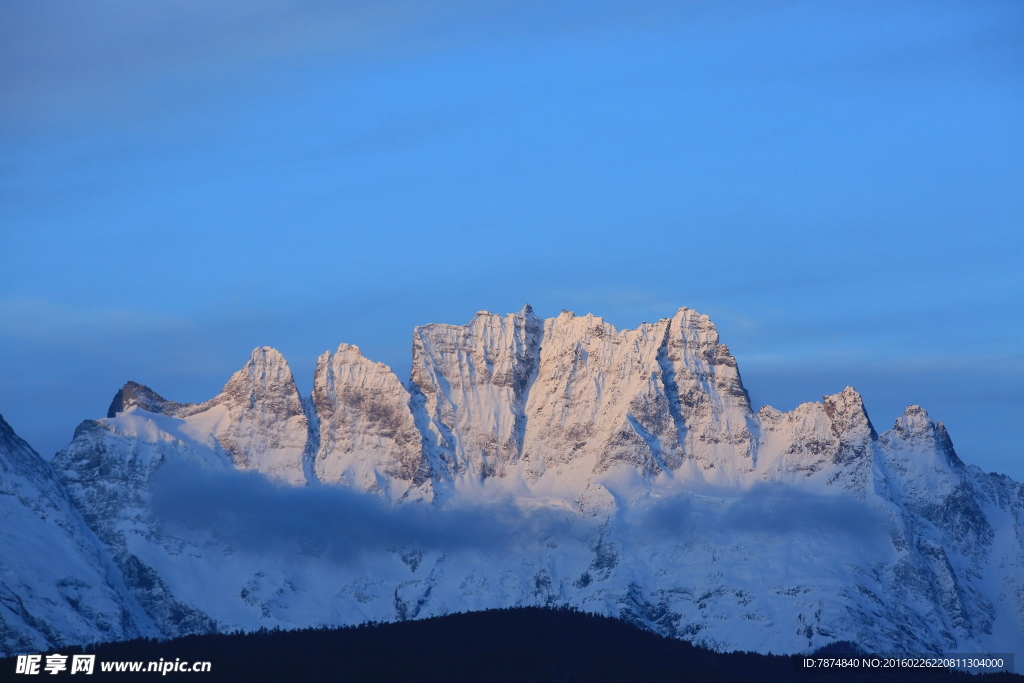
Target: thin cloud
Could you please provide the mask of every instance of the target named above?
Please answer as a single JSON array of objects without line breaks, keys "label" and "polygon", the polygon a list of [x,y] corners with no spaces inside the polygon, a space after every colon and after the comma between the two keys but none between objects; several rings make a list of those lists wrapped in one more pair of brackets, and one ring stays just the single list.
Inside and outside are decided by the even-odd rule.
[{"label": "thin cloud", "polygon": [[[204,533],[235,549],[256,554],[290,555],[311,554],[344,564],[367,554],[403,548],[448,552],[464,550],[520,554],[547,541],[572,536],[580,540],[598,529],[566,509],[523,509],[509,501],[446,509],[421,504],[389,505],[378,497],[341,486],[323,485],[297,487],[277,484],[254,472],[214,471],[174,461],[163,464],[152,479],[152,508],[158,520],[175,534]],[[672,496],[629,510],[611,522],[618,532],[637,540],[688,542],[706,541],[732,543],[743,538],[762,538],[799,543],[812,536],[850,539],[850,545],[882,556],[889,552],[889,523],[885,515],[848,495],[820,495],[785,485],[767,484],[750,489],[742,497],[717,498],[686,493]]]},{"label": "thin cloud", "polygon": [[196,530],[209,532],[220,541],[248,552],[283,554],[313,553],[343,563],[367,553],[406,547],[445,551],[469,548],[498,552],[515,551],[568,531],[571,525],[570,513],[556,509],[523,510],[507,502],[445,510],[418,504],[391,506],[374,496],[340,486],[325,485],[297,487],[275,484],[256,472],[213,472],[182,463],[166,462],[152,478],[152,507],[159,521],[178,531]]},{"label": "thin cloud", "polygon": [[654,537],[689,542],[705,539],[719,540],[761,536],[797,540],[810,536],[849,538],[853,546],[872,549],[881,553],[888,552],[889,521],[883,513],[848,495],[825,495],[783,484],[766,483],[755,486],[737,497],[733,491],[722,497],[683,493],[656,500],[628,515],[626,523]]},{"label": "thin cloud", "polygon": [[139,310],[100,307],[90,308],[75,308],[36,298],[0,298],[0,335],[12,338],[52,341],[61,338],[80,340],[84,337],[101,337],[109,335],[137,334],[149,331],[158,332],[179,331],[192,327],[186,320],[167,315]]}]

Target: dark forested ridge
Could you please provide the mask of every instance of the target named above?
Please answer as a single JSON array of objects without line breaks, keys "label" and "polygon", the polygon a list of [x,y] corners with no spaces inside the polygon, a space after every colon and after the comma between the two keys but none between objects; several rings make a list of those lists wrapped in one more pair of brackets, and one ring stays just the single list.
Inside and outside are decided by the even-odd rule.
[{"label": "dark forested ridge", "polygon": [[[795,671],[792,657],[746,653],[718,653],[642,630],[620,620],[563,609],[517,608],[457,614],[421,620],[350,627],[189,636],[168,641],[140,640],[57,650],[62,654],[88,653],[97,655],[96,673],[82,680],[154,681],[162,679],[205,681],[588,681],[719,681],[871,681],[877,683],[888,681],[1024,681],[1024,677],[1006,673],[978,676],[945,670]],[[209,673],[101,673],[101,661],[161,661],[212,662]],[[15,658],[0,659],[0,680],[33,680],[37,677],[15,674]]]}]

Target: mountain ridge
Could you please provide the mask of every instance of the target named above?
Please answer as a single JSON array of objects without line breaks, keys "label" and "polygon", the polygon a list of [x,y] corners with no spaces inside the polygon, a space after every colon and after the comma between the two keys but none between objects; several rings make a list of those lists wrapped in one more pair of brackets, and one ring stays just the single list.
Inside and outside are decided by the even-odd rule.
[{"label": "mountain ridge", "polygon": [[[1008,651],[1024,643],[1024,543],[1024,487],[1003,475],[988,475],[960,461],[943,426],[914,405],[888,431],[877,433],[857,392],[851,388],[785,412],[766,406],[755,413],[733,357],[708,317],[683,307],[673,317],[621,331],[593,315],[539,319],[528,306],[504,317],[481,310],[466,326],[435,324],[415,328],[410,383],[346,343],[318,358],[311,396],[301,396],[285,359],[270,347],[259,347],[216,397],[195,405],[168,401],[146,386],[129,381],[116,395],[106,418],[84,422],[51,465],[61,485],[123,577],[129,602],[140,605],[156,631],[165,636],[214,630],[414,618],[456,610],[519,605],[569,605],[615,616],[711,647],[797,652],[843,639],[893,651]],[[164,472],[194,468],[173,483],[175,494],[211,517],[153,510]],[[447,520],[465,512],[512,540],[516,552],[475,535],[471,544]],[[233,538],[210,519],[243,519],[276,545],[263,550],[238,527]],[[261,501],[247,494],[244,473],[276,482]],[[420,543],[407,529],[425,529],[421,511],[442,532]],[[377,540],[345,525],[363,518],[379,525]],[[310,531],[318,515],[333,535]]]}]

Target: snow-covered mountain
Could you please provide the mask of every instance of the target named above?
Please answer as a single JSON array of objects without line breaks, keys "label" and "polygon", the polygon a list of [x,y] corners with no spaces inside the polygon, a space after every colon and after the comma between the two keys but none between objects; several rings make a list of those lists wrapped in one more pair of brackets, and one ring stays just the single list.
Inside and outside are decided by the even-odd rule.
[{"label": "snow-covered mountain", "polygon": [[[82,584],[107,601],[89,614],[121,609],[120,631],[100,619],[69,621],[75,610],[46,597],[62,580],[49,572],[11,585],[8,568],[30,556],[33,524],[19,521],[15,537],[4,546],[4,590],[22,597],[35,626],[21,627],[3,614],[4,651],[14,652],[50,632],[67,641],[273,626],[289,627],[400,619],[511,605],[576,605],[720,649],[798,652],[843,639],[885,652],[1013,652],[1024,644],[1024,486],[960,462],[945,429],[914,405],[890,429],[878,435],[853,388],[784,413],[769,407],[753,412],[736,363],[708,318],[684,307],[672,317],[623,332],[591,315],[539,319],[528,306],[514,315],[479,312],[467,326],[431,324],[414,331],[412,375],[408,384],[346,343],[319,358],[310,397],[301,397],[285,360],[273,349],[260,347],[218,396],[202,404],[178,404],[130,381],[118,392],[106,418],[82,423],[68,446],[48,466],[26,447],[1,446],[38,466],[34,476],[3,474],[3,483],[27,481],[21,500],[52,501],[69,518],[67,534],[42,541],[61,548]],[[24,501],[14,508],[28,520],[33,510]]]},{"label": "snow-covered mountain", "polygon": [[115,567],[107,550],[85,524],[49,465],[12,431],[10,426],[0,416],[0,592],[0,652],[9,653],[29,651],[37,652],[62,645],[97,640],[115,640],[155,634],[149,615],[127,593],[121,573]]}]

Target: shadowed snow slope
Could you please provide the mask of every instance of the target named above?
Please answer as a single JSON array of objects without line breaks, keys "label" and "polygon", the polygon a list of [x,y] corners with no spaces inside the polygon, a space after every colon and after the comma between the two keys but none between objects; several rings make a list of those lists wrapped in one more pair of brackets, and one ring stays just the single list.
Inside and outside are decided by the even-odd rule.
[{"label": "shadowed snow slope", "polygon": [[[300,397],[285,359],[272,349],[260,347],[217,397],[199,405],[176,404],[133,382],[121,389],[105,419],[84,422],[52,463],[58,477],[28,498],[52,498],[89,524],[82,536],[108,573],[81,580],[132,616],[120,630],[68,620],[60,603],[41,612],[34,633],[46,627],[67,641],[130,636],[407,619],[467,610],[524,605],[572,605],[716,648],[799,653],[840,639],[885,652],[1008,652],[1024,646],[1024,490],[1017,482],[961,463],[942,425],[912,405],[888,432],[876,433],[858,393],[851,388],[784,413],[767,406],[754,414],[734,359],[707,317],[685,308],[660,321],[623,332],[592,315],[539,319],[528,306],[513,315],[479,312],[467,326],[431,324],[414,330],[411,380],[406,383],[347,343],[318,360],[311,398]],[[45,574],[24,591],[56,591],[60,578]],[[70,533],[58,540],[68,555],[85,556]],[[23,647],[10,635],[4,648]]]},{"label": "shadowed snow slope", "polygon": [[115,640],[156,634],[147,615],[124,589],[123,582],[107,551],[85,524],[48,464],[14,433],[0,416],[0,592],[0,649],[8,653],[27,651],[38,652],[63,645],[101,640]]}]

